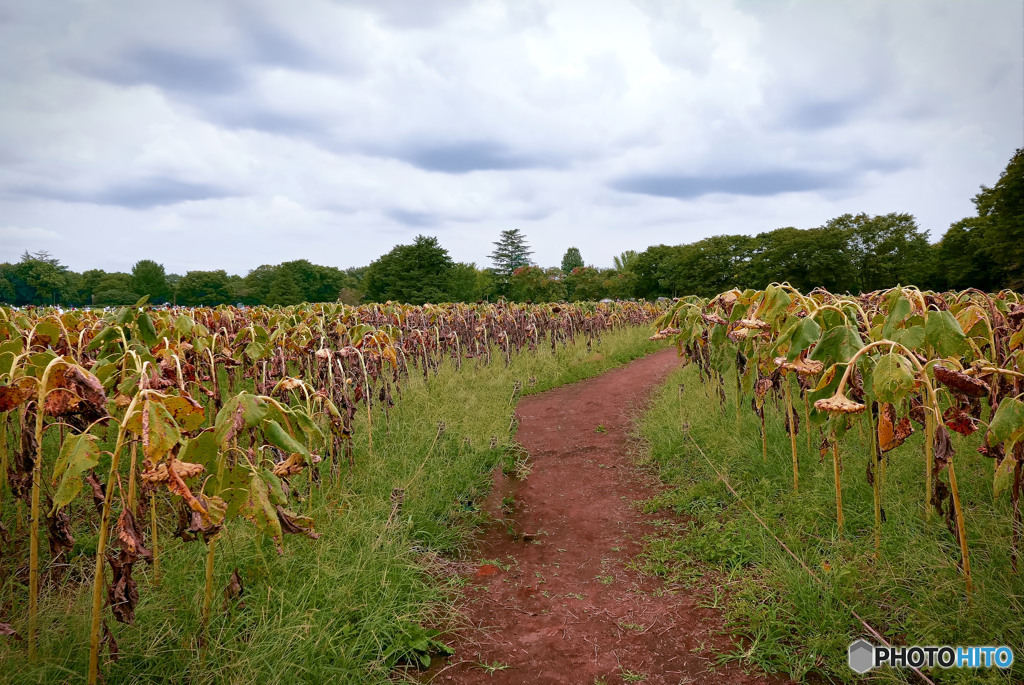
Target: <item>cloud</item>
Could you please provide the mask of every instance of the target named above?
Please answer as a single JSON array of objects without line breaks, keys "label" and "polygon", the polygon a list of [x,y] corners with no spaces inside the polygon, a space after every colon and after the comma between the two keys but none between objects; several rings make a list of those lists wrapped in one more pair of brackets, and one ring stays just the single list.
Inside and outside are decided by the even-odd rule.
[{"label": "cloud", "polygon": [[328,67],[328,62],[318,52],[300,39],[283,30],[268,18],[251,12],[242,15],[240,19],[249,47],[250,54],[262,64],[282,66],[299,70],[318,70]]},{"label": "cloud", "polygon": [[793,169],[778,169],[769,171],[718,176],[706,176],[659,174],[637,174],[623,177],[611,183],[613,189],[625,192],[687,200],[713,194],[719,194],[762,197],[798,192],[806,192],[830,189],[847,185],[851,179],[845,176]]},{"label": "cloud", "polygon": [[796,103],[785,116],[784,125],[797,129],[813,131],[841,126],[856,118],[863,103],[859,99],[851,98],[849,99],[813,100]]},{"label": "cloud", "polygon": [[13,226],[0,226],[0,240],[6,244],[21,245],[34,245],[41,242],[49,243],[59,241],[62,236],[57,232],[36,227],[28,228]]},{"label": "cloud", "polygon": [[539,160],[515,151],[503,144],[495,141],[469,141],[446,144],[417,146],[407,151],[396,153],[397,157],[420,169],[451,174],[460,174],[484,170],[507,170],[526,169],[545,165]]},{"label": "cloud", "polygon": [[79,191],[35,188],[21,188],[22,195],[66,202],[116,206],[136,210],[143,210],[186,202],[199,201],[232,197],[232,193],[217,185],[157,177],[123,182],[95,191]]},{"label": "cloud", "polygon": [[130,49],[116,59],[104,64],[86,64],[81,67],[85,72],[107,81],[122,85],[134,85],[147,84],[174,92],[198,95],[216,95],[237,90],[243,87],[247,81],[243,69],[231,60],[188,53],[158,47],[138,46]]},{"label": "cloud", "polygon": [[435,227],[439,222],[438,218],[432,214],[424,212],[412,211],[401,209],[391,209],[386,212],[387,216],[407,226],[422,227]]},{"label": "cloud", "polygon": [[231,193],[216,185],[183,181],[165,178],[154,178],[108,188],[89,199],[96,204],[108,204],[135,209],[144,209],[186,202],[232,197]]},{"label": "cloud", "polygon": [[347,7],[357,7],[372,12],[389,26],[400,29],[433,29],[437,28],[474,4],[474,0],[447,0],[443,2],[427,2],[399,0],[337,0],[338,4]]}]

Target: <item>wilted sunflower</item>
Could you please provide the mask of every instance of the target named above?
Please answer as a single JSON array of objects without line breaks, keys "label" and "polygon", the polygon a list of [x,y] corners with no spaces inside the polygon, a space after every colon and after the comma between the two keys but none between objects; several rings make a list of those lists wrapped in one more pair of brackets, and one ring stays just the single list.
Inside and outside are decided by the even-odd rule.
[{"label": "wilted sunflower", "polygon": [[854,401],[850,399],[843,394],[839,393],[831,397],[817,400],[814,405],[817,410],[826,412],[832,414],[853,414],[861,412],[865,409],[865,405]]},{"label": "wilted sunflower", "polygon": [[[176,475],[183,480],[194,477],[205,471],[205,467],[199,464],[174,460],[172,467]],[[167,463],[161,462],[152,469],[142,471],[140,476],[143,481],[153,483],[167,482],[169,478]]]},{"label": "wilted sunflower", "polygon": [[824,370],[824,366],[822,362],[815,360],[809,360],[805,358],[798,359],[794,362],[788,362],[785,357],[777,357],[774,361],[777,366],[783,369],[794,371],[801,375],[810,376],[820,373]]},{"label": "wilted sunflower", "polygon": [[983,397],[989,393],[989,387],[981,380],[942,366],[936,365],[933,370],[934,370],[935,379],[955,392],[972,397]]},{"label": "wilted sunflower", "polygon": [[754,318],[744,318],[739,320],[739,324],[744,327],[751,329],[762,330],[766,330],[770,328],[770,324],[756,317]]}]

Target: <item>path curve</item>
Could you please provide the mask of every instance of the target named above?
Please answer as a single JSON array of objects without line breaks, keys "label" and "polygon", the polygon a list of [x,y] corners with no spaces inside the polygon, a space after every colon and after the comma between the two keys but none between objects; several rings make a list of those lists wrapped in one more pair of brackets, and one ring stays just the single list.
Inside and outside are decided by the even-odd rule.
[{"label": "path curve", "polygon": [[472,626],[456,633],[454,657],[427,673],[432,682],[499,685],[526,683],[726,683],[747,684],[784,682],[779,679],[746,674],[734,664],[712,667],[714,649],[731,649],[718,612],[698,606],[696,599],[686,591],[666,592],[664,582],[641,575],[625,565],[641,550],[644,536],[655,534],[654,517],[641,514],[632,502],[655,495],[661,485],[635,468],[628,452],[633,419],[654,388],[679,364],[674,348],[668,348],[586,381],[525,398],[519,404],[517,441],[530,453],[531,472],[523,482],[498,475],[487,505],[493,516],[503,518],[484,535],[464,593],[463,612]]}]

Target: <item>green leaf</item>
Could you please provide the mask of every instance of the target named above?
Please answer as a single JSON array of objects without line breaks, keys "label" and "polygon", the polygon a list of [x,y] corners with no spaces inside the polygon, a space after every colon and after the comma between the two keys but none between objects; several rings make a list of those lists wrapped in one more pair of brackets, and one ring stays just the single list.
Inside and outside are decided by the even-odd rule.
[{"label": "green leaf", "polygon": [[100,453],[97,436],[87,433],[66,437],[54,467],[51,483],[57,486],[53,498],[53,505],[50,515],[72,502],[82,488],[81,474],[98,465]]},{"label": "green leaf", "polygon": [[780,314],[785,311],[793,299],[781,288],[770,284],[765,290],[764,294],[764,298],[758,311],[761,319],[769,323],[773,323]]},{"label": "green leaf", "polygon": [[887,354],[880,359],[872,374],[872,385],[875,397],[882,402],[898,403],[912,393],[915,387],[915,376],[910,362],[902,356],[897,354]]},{"label": "green leaf", "polygon": [[243,464],[238,464],[225,470],[223,480],[216,485],[216,494],[223,499],[227,506],[226,518],[231,519],[237,517],[249,498],[249,492],[253,475],[251,470]]},{"label": "green leaf", "polygon": [[15,356],[22,354],[24,351],[24,341],[21,335],[14,333],[14,338],[0,342],[0,354],[9,353]]},{"label": "green leaf", "polygon": [[266,401],[254,395],[243,392],[227,400],[216,417],[215,424],[215,437],[218,444],[224,446],[239,433],[260,423],[266,416],[268,412],[268,406]]},{"label": "green leaf", "polygon": [[142,312],[137,319],[137,324],[139,335],[148,347],[152,348],[157,344],[158,340],[157,333],[151,317],[147,312]]},{"label": "green leaf", "polygon": [[239,510],[239,514],[254,524],[258,529],[271,537],[274,541],[279,553],[283,553],[283,534],[276,510],[270,500],[267,483],[257,474],[253,473],[250,478],[248,496]]},{"label": "green leaf", "polygon": [[842,325],[827,330],[815,346],[810,354],[810,358],[828,363],[848,362],[863,346],[863,342],[856,328],[851,325]]},{"label": "green leaf", "polygon": [[88,351],[92,351],[108,344],[116,341],[120,338],[120,334],[117,328],[113,326],[107,326],[94,336],[86,348]]},{"label": "green leaf", "polygon": [[245,348],[245,354],[250,360],[255,361],[264,357],[265,353],[265,348],[260,342],[252,341]]},{"label": "green leaf", "polygon": [[790,349],[787,356],[789,361],[793,361],[802,351],[809,348],[816,343],[821,335],[821,328],[815,320],[808,318],[801,320],[794,330],[791,341]]},{"label": "green leaf", "polygon": [[267,485],[268,491],[268,496],[272,504],[285,507],[289,504],[283,488],[281,480],[270,470],[266,468],[261,468],[260,473],[261,477]]},{"label": "green leaf", "polygon": [[926,341],[943,357],[955,355],[960,349],[963,342],[966,337],[959,323],[950,311],[929,311],[925,326],[926,334]]},{"label": "green leaf", "polygon": [[305,436],[305,442],[307,445],[311,444],[316,440],[322,440],[324,436],[323,433],[313,420],[301,409],[295,408],[290,411],[289,416],[295,423]]},{"label": "green leaf", "polygon": [[1012,483],[1012,476],[1016,460],[1011,456],[1007,455],[1000,462],[995,471],[993,481],[993,499],[998,498],[1003,491]]},{"label": "green leaf", "polygon": [[6,375],[11,372],[17,354],[5,350],[4,352],[0,352],[0,376]]},{"label": "green leaf", "polygon": [[144,306],[148,302],[150,295],[146,294],[139,298],[135,304],[133,308],[138,308]]},{"label": "green leaf", "polygon": [[92,372],[105,388],[111,389],[112,382],[115,378],[120,368],[117,363],[107,362],[100,362],[93,367]]},{"label": "green leaf", "polygon": [[36,324],[33,332],[31,341],[33,345],[40,345],[44,347],[57,345],[61,337],[61,329],[55,324],[48,321],[41,321]]},{"label": "green leaf", "polygon": [[159,401],[145,400],[141,408],[137,408],[129,418],[125,428],[142,437],[144,455],[155,463],[162,459],[172,448],[180,442],[181,434],[179,429],[171,414]]},{"label": "green leaf", "polygon": [[228,511],[228,506],[224,499],[218,496],[208,496],[202,493],[199,497],[200,501],[204,504],[207,510],[207,514],[213,526],[221,525],[225,519]]},{"label": "green leaf", "polygon": [[910,301],[903,297],[899,297],[890,309],[884,325],[882,331],[883,338],[891,339],[895,326],[910,314],[912,310],[912,305]]},{"label": "green leaf", "polygon": [[1024,403],[1019,398],[1004,398],[1000,403],[990,423],[986,441],[988,445],[993,446],[999,443],[1006,443],[1015,442],[1024,437]]},{"label": "green leaf", "polygon": [[207,473],[216,474],[218,469],[220,452],[212,429],[207,429],[186,441],[179,453],[178,458],[182,461],[200,464],[206,468]]},{"label": "green leaf", "polygon": [[923,347],[926,339],[925,326],[918,325],[894,330],[889,339],[899,343],[912,350],[918,350]]},{"label": "green leaf", "polygon": [[186,315],[182,314],[175,320],[174,327],[176,333],[182,337],[188,337],[192,331],[194,324],[193,320]]},{"label": "green leaf", "polygon": [[309,454],[307,447],[299,442],[280,425],[276,421],[267,419],[262,425],[264,435],[271,444],[288,453],[298,453],[308,458]]}]

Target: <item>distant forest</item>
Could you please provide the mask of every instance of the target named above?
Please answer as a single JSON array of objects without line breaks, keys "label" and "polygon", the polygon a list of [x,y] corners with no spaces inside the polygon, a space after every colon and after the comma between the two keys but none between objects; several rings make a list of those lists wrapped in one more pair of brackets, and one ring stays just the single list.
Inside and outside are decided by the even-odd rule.
[{"label": "distant forest", "polygon": [[912,215],[903,213],[842,215],[814,228],[781,228],[756,235],[719,235],[688,244],[653,246],[620,254],[611,268],[588,267],[578,247],[569,247],[559,266],[541,267],[532,261],[527,237],[516,229],[501,231],[488,267],[454,262],[435,237],[417,236],[411,245],[399,245],[367,266],[344,269],[317,265],[304,260],[261,266],[242,277],[221,270],[168,274],[156,260],[139,260],[130,273],[89,270],[77,274],[48,252],[24,253],[18,263],[0,263],[0,302],[15,305],[111,306],[131,304],[148,295],[150,303],[188,305],[289,305],[304,302],[342,301],[350,304],[391,300],[413,303],[507,299],[538,302],[552,301],[672,297],[692,294],[708,296],[733,287],[763,288],[770,282],[787,282],[805,292],[821,286],[833,292],[864,292],[906,283],[933,290],[976,288],[987,291],[1024,287],[1024,149],[1018,149],[993,187],[983,186],[973,200],[977,213],[952,224],[938,242],[932,245]]}]

